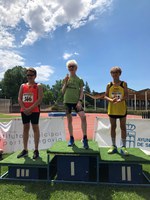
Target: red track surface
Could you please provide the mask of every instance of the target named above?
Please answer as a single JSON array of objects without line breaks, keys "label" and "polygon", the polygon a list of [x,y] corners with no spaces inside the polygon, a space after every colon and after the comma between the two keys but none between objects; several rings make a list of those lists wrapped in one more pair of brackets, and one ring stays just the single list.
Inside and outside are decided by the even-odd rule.
[{"label": "red track surface", "polygon": [[[91,113],[86,113],[87,121],[87,131],[88,139],[92,139],[93,137],[95,123],[96,117],[107,118],[108,118],[107,114]],[[82,139],[82,135],[81,126],[80,117],[78,116],[74,116],[73,119],[73,124],[74,136],[75,140],[80,140]],[[66,132],[66,137],[67,141],[69,139],[69,135],[67,125],[67,119],[68,118],[64,117],[65,128]],[[142,117],[141,116],[129,115],[128,114],[127,118],[137,118],[142,119]],[[48,113],[41,113],[41,115],[39,115],[43,118],[47,118],[48,117]],[[12,113],[14,114],[10,114],[13,115],[20,116],[20,114],[18,113]]]}]

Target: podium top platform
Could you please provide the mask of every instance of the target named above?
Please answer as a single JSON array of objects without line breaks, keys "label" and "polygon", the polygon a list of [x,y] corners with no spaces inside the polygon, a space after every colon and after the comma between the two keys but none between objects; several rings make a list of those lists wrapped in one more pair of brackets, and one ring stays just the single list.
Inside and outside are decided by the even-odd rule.
[{"label": "podium top platform", "polygon": [[29,151],[28,154],[28,156],[23,158],[19,158],[18,160],[17,156],[20,152],[18,151],[12,154],[4,159],[0,161],[0,165],[4,165],[8,164],[13,165],[32,165],[30,166],[35,165],[40,166],[47,165],[47,155],[46,150],[40,150],[39,152],[40,156],[39,158],[35,160],[33,158],[32,160],[33,152],[34,151]]},{"label": "podium top platform", "polygon": [[109,162],[122,162],[129,163],[127,162],[133,163],[137,163],[141,164],[143,163],[147,164],[146,163],[150,164],[150,156],[146,155],[143,151],[138,148],[127,148],[127,149],[129,153],[129,155],[128,156],[124,156],[120,154],[120,148],[118,148],[118,153],[112,154],[108,154],[107,152],[109,148],[105,147],[101,147],[99,148],[100,154],[100,161]]},{"label": "podium top platform", "polygon": [[82,155],[80,154],[89,155],[95,155],[95,154],[99,155],[99,151],[98,147],[97,142],[93,141],[89,141],[89,149],[85,149],[84,150],[83,145],[81,141],[75,141],[75,145],[72,147],[68,147],[68,142],[64,141],[61,141],[57,142],[49,149],[47,151],[48,154],[75,154],[73,155],[77,154]]}]

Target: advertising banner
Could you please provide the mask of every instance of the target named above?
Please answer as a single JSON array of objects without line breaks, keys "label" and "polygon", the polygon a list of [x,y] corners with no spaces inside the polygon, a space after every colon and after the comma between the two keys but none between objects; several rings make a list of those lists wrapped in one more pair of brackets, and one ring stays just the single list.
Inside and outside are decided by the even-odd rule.
[{"label": "advertising banner", "polygon": [[[126,126],[127,131],[126,146],[129,147],[133,147],[142,149],[145,153],[150,154],[150,119],[127,119]],[[108,118],[96,118],[96,124],[94,134],[94,140],[96,140],[97,141],[99,146],[110,146],[112,145],[111,141],[110,130],[110,123]],[[116,144],[119,148],[122,144],[121,143],[121,136],[120,123],[119,119],[117,119],[116,138]]]},{"label": "advertising banner", "polygon": [[[3,149],[4,153],[11,153],[23,149],[23,127],[21,119],[14,119],[7,123],[1,123],[0,121],[0,148]],[[54,118],[40,119],[39,125],[40,129],[40,136],[39,149],[47,149],[51,147],[56,141],[65,141],[66,139],[65,129],[64,125],[64,121],[63,117],[56,117]],[[29,150],[34,150],[34,135],[32,129],[32,125],[30,125],[30,130],[29,134],[28,147]]]}]

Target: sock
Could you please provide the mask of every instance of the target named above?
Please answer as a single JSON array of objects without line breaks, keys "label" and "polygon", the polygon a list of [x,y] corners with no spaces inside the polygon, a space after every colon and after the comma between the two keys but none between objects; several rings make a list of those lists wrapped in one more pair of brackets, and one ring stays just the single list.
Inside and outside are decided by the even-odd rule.
[{"label": "sock", "polygon": [[116,139],[115,138],[111,138],[112,140],[112,145],[115,146],[116,146]]},{"label": "sock", "polygon": [[84,134],[83,139],[87,139],[87,135],[85,135]]},{"label": "sock", "polygon": [[122,146],[125,147],[126,147],[126,139],[121,139],[122,143]]}]

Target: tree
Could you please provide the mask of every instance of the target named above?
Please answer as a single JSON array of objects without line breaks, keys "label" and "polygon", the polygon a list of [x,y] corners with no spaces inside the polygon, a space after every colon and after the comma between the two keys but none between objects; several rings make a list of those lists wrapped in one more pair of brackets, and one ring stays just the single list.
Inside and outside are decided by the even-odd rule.
[{"label": "tree", "polygon": [[56,85],[53,85],[51,90],[53,94],[54,100],[56,103],[62,103],[63,101],[63,97],[61,89],[62,87],[62,80],[57,80],[55,84]]},{"label": "tree", "polygon": [[44,95],[43,98],[42,102],[46,105],[48,105],[53,104],[54,100],[53,94],[51,90],[49,85],[46,85],[42,84],[43,90]]},{"label": "tree", "polygon": [[91,92],[90,88],[88,84],[88,82],[86,82],[84,88],[84,92],[86,92],[91,94]]},{"label": "tree", "polygon": [[[88,84],[88,82],[86,82],[84,87],[84,91],[86,94],[86,92],[90,94],[91,94],[91,92],[90,88]],[[93,99],[91,97],[87,96],[86,97],[86,105],[91,104],[89,105],[93,105]]]},{"label": "tree", "polygon": [[20,66],[17,66],[11,69],[9,69],[5,72],[4,77],[1,82],[1,87],[3,98],[12,98],[13,103],[17,103],[18,102],[17,98],[18,100],[18,93],[20,86],[22,83],[27,81],[26,76],[26,68],[24,68]]}]

